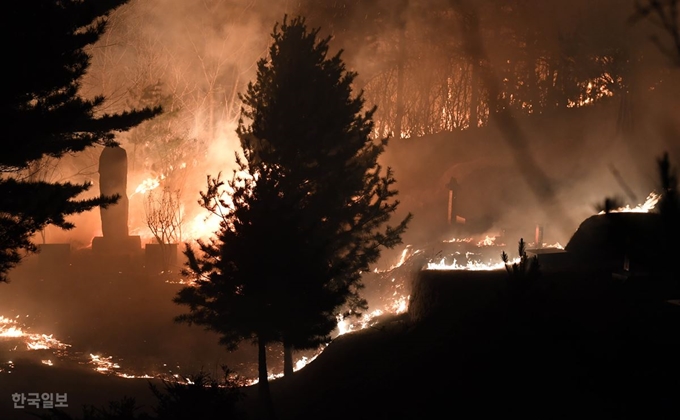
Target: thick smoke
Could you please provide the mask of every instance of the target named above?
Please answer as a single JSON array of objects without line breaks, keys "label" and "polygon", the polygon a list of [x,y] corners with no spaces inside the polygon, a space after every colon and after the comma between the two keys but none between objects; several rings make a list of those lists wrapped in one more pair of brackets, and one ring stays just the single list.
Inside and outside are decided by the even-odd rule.
[{"label": "thick smoke", "polygon": [[[673,63],[649,39],[653,34],[663,40],[665,34],[646,19],[631,25],[634,0],[587,0],[564,2],[537,0],[432,1],[424,0],[269,1],[207,0],[133,0],[112,15],[108,32],[92,50],[92,66],[81,88],[85,96],[104,95],[109,99],[103,112],[117,112],[135,107],[162,104],[167,114],[117,138],[129,154],[130,232],[153,241],[145,222],[144,204],[148,195],[135,191],[144,180],[158,180],[157,192],[165,187],[181,191],[186,223],[184,240],[210,233],[215,224],[202,229],[204,212],[196,202],[209,174],[229,178],[235,166],[234,154],[240,147],[235,131],[240,111],[239,95],[255,77],[257,61],[266,55],[273,25],[285,15],[306,14],[311,27],[320,27],[320,36],[332,35],[332,53],[342,50],[348,70],[357,71],[356,92],[363,91],[367,109],[377,104],[375,137],[392,137],[381,163],[394,169],[401,205],[392,222],[396,223],[410,211],[416,216],[403,242],[436,251],[444,238],[505,234],[509,249],[521,237],[532,240],[536,224],[544,226],[544,242],[566,244],[579,222],[592,215],[607,196],[616,196],[633,205],[643,201],[657,185],[655,159],[666,149],[675,163],[680,162],[679,83]],[[58,335],[76,329],[84,332],[72,340],[83,343],[109,336],[107,329],[121,331],[114,337],[148,335],[129,356],[198,352],[202,360],[180,357],[183,363],[211,361],[222,351],[213,335],[204,335],[169,322],[181,310],[171,302],[177,284],[159,291],[141,275],[121,286],[116,272],[83,286],[66,271],[46,290],[42,274],[5,301],[43,318],[47,330]],[[484,85],[473,72],[476,64],[488,69],[507,96],[503,98],[527,145],[527,157],[534,161],[563,211],[563,217],[545,210],[546,196],[533,192],[507,139],[506,128],[491,120]],[[44,174],[46,180],[93,182],[89,197],[98,194],[98,160],[101,149],[94,149],[50,164]],[[48,227],[45,238],[48,243],[69,242],[76,248],[86,248],[101,231],[98,210],[72,218],[77,227],[67,232]],[[488,60],[475,64],[465,48],[463,32],[469,19],[458,6],[467,4],[479,18],[479,42]],[[514,76],[521,72],[537,77],[534,100],[544,108],[530,113],[518,98],[528,81]],[[447,225],[448,183],[452,177],[459,183],[455,213],[466,220],[464,225]],[[567,72],[582,83],[565,86],[570,96],[553,99],[547,94]],[[385,252],[379,268],[393,266],[403,248]],[[117,307],[104,291],[118,292],[125,305]],[[100,342],[93,344],[117,350],[126,343]],[[601,63],[603,67],[581,70],[580,63]],[[136,318],[148,321],[130,329]],[[63,302],[81,302],[76,310]],[[397,117],[401,117],[401,133],[397,133]],[[101,290],[101,296],[91,297],[92,290]],[[46,304],[59,289],[62,295]],[[88,332],[94,323],[100,330]],[[252,360],[242,354],[237,360]]]},{"label": "thick smoke", "polygon": [[[311,27],[320,27],[320,36],[332,35],[331,52],[342,50],[348,69],[358,72],[355,89],[364,92],[367,108],[377,104],[375,137],[393,136],[382,163],[394,168],[402,203],[397,219],[412,211],[416,218],[404,241],[411,244],[438,239],[436,235],[497,233],[503,231],[528,236],[536,224],[546,225],[546,241],[566,243],[571,233],[605,196],[619,196],[627,202],[642,201],[656,185],[654,159],[666,150],[679,157],[676,90],[671,61],[649,40],[653,34],[663,41],[665,35],[648,20],[630,23],[635,10],[633,1],[608,0],[567,2],[547,2],[534,0],[500,1],[347,0],[339,3],[309,0],[283,2],[198,0],[177,2],[133,1],[113,14],[107,35],[92,50],[92,67],[83,86],[83,94],[109,96],[107,112],[160,103],[167,109],[166,117],[119,137],[130,158],[128,194],[131,198],[131,230],[150,239],[144,218],[144,195],[134,191],[144,179],[157,178],[161,188],[181,189],[187,221],[199,226],[202,212],[196,203],[207,174],[230,176],[239,144],[234,132],[239,116],[239,95],[254,78],[258,59],[265,57],[273,24],[288,15],[305,14]],[[514,161],[503,131],[490,120],[484,84],[474,75],[474,63],[465,47],[466,9],[479,17],[479,41],[488,60],[481,65],[492,70],[527,142],[530,157],[541,170],[565,213],[564,220],[555,220],[543,210],[542,197],[530,192],[519,161]],[[563,88],[572,96],[553,100],[561,106],[547,107],[550,98],[536,87],[534,100],[545,108],[532,114],[516,97],[528,80],[514,80],[512,72],[525,72],[528,65],[539,83],[557,85],[567,76],[583,83]],[[77,229],[71,232],[48,231],[48,241],[73,241],[86,246],[98,230],[98,211],[76,218]],[[92,181],[97,191],[97,174],[82,169],[96,167],[97,153],[89,152],[69,162],[67,178]],[[461,184],[456,208],[466,220],[465,228],[449,229],[446,223],[448,183],[452,176]],[[607,57],[600,70],[580,64],[598,62],[596,57]]]}]

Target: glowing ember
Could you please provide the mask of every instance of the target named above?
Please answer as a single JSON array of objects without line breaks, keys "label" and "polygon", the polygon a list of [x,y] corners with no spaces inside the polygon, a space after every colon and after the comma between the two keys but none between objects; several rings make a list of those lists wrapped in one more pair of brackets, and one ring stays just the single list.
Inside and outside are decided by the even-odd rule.
[{"label": "glowing ember", "polygon": [[[496,236],[492,236],[486,235],[485,238],[477,243],[477,246],[480,247],[494,246],[498,244],[495,243],[497,238]],[[505,244],[499,244],[499,246],[503,246]]]},{"label": "glowing ember", "polygon": [[398,262],[393,268],[395,268],[399,267],[404,264],[405,261],[407,257],[409,251],[410,245],[408,245],[403,251]]},{"label": "glowing ember", "polygon": [[117,373],[117,376],[127,379],[151,379],[155,377],[148,375],[132,375],[124,373]]},{"label": "glowing ember", "polygon": [[385,270],[380,270],[377,268],[374,269],[374,273],[385,273],[393,270],[400,267],[410,258],[414,256],[423,252],[422,250],[416,250],[414,251],[411,245],[407,245],[404,249],[401,254],[398,262],[390,267],[389,269]]},{"label": "glowing ember", "polygon": [[[321,346],[312,357],[303,356],[294,363],[293,370],[295,372],[299,371],[313,361],[322,353],[326,346]],[[277,379],[283,377],[285,373],[281,372],[274,374],[269,374],[268,379],[269,381]],[[246,380],[244,384],[248,386],[257,384],[260,380],[256,378],[257,379]]]},{"label": "glowing ember", "polygon": [[17,321],[1,316],[0,317],[0,337],[15,338],[21,338],[25,343],[28,350],[57,349],[65,349],[71,346],[61,342],[53,337],[53,335],[30,333],[24,331]]},{"label": "glowing ember", "polygon": [[[542,243],[540,247],[546,249],[558,249],[562,250],[565,248],[558,242],[553,243],[555,244]],[[528,244],[528,248],[530,249],[537,248],[537,245],[533,242],[532,242]]]},{"label": "glowing ember", "polygon": [[394,313],[399,314],[405,313],[408,309],[408,304],[410,297],[410,295],[406,296],[401,296],[392,303],[392,305],[391,309],[392,309]]},{"label": "glowing ember", "polygon": [[564,249],[564,247],[558,242],[557,242],[553,244],[543,244],[543,248],[549,248],[560,249]]},{"label": "glowing ember", "polygon": [[308,359],[307,357],[303,357],[295,363],[294,371],[300,370],[302,368],[308,364]]},{"label": "glowing ember", "polygon": [[178,278],[180,279],[172,280],[166,280],[165,283],[172,284],[190,285],[194,285],[196,284],[195,280],[191,279],[186,279]]},{"label": "glowing ember", "polygon": [[[372,327],[378,324],[377,318],[388,313],[395,314],[401,314],[407,312],[410,295],[404,295],[399,291],[395,290],[390,300],[385,304],[383,309],[375,309],[369,313],[365,313],[358,317],[344,317],[340,314],[337,318],[337,334],[334,338],[350,333]],[[408,244],[400,255],[399,260],[387,270],[381,270],[375,269],[374,273],[388,273],[403,266],[410,258],[423,252],[422,250],[415,250]],[[324,345],[317,350],[316,354],[311,357],[304,356],[296,361],[293,370],[298,371],[316,359],[324,351],[325,347]],[[273,380],[282,377],[284,373],[277,373],[268,375],[268,380]],[[250,386],[258,383],[258,379],[253,379],[246,382]],[[399,289],[402,284],[397,284],[394,288]],[[396,279],[392,277],[393,284]]]},{"label": "glowing ember", "polygon": [[[155,377],[148,374],[139,375],[124,373],[117,370],[122,368],[119,364],[112,361],[113,356],[103,357],[99,355],[91,354],[89,364],[94,365],[97,372],[104,374],[108,374],[127,379],[150,379]],[[185,378],[180,378],[178,374],[173,375],[175,379],[183,380]],[[162,375],[157,375],[156,377],[162,377]]]},{"label": "glowing ember", "polygon": [[[476,261],[469,261],[464,265],[459,264],[455,258],[451,264],[447,263],[445,258],[442,258],[439,263],[433,262],[428,263],[426,270],[458,270],[481,271],[490,271],[504,269],[506,265],[502,262],[498,263],[484,263]],[[517,258],[514,262],[520,262]]]},{"label": "glowing ember", "polygon": [[111,361],[112,356],[107,357],[103,357],[98,355],[90,354],[91,359],[90,363],[95,365],[95,370],[102,373],[111,373],[113,369],[120,369],[120,366],[118,364]]},{"label": "glowing ember", "polygon": [[[579,83],[582,93],[577,100],[567,99],[567,108],[572,108],[586,106],[591,104],[600,99],[613,96],[614,92],[608,87],[616,81],[610,74],[606,72],[599,76],[586,82]],[[597,61],[601,61],[599,57]]]},{"label": "glowing ember", "polygon": [[11,373],[12,373],[12,369],[15,367],[12,361],[9,361],[5,363],[0,363],[0,373],[4,372]]},{"label": "glowing ember", "polygon": [[445,243],[468,243],[472,242],[473,238],[466,238],[462,239],[456,238],[452,238],[452,239],[442,241]]},{"label": "glowing ember", "polygon": [[142,181],[133,194],[139,193],[143,194],[156,188],[160,186],[160,181],[166,178],[162,174],[160,177],[152,178],[148,178]]},{"label": "glowing ember", "polygon": [[304,356],[299,360],[295,363],[294,370],[294,371],[298,371],[306,366],[317,358],[322,352],[325,347],[323,347],[318,350],[316,354],[309,358],[305,356]]},{"label": "glowing ember", "polygon": [[[648,213],[653,210],[662,196],[653,192],[648,195],[648,196],[645,202],[636,206],[631,208],[630,205],[616,209],[611,211],[613,213]],[[600,215],[605,214],[605,212],[601,210]]]},{"label": "glowing ember", "polygon": [[[220,228],[220,223],[222,219],[214,215],[210,214],[206,216],[206,214],[199,214],[192,219],[187,221],[183,227],[183,235],[192,239],[207,239],[213,237]],[[226,209],[224,209],[225,213]]]},{"label": "glowing ember", "polygon": [[348,320],[344,319],[342,316],[338,316],[338,322],[337,326],[338,330],[339,331],[338,336],[345,334],[350,331],[349,326],[350,325]]},{"label": "glowing ember", "polygon": [[[68,357],[67,353],[58,351],[68,349],[71,345],[63,343],[58,340],[51,334],[45,334],[29,333],[25,331],[25,326],[20,324],[15,320],[0,315],[0,338],[4,338],[21,339],[26,345],[26,350],[58,350],[54,353],[58,358]],[[153,378],[148,375],[138,376],[112,371],[121,367],[116,363],[112,362],[112,357],[103,357],[98,355],[90,354],[90,359],[88,363],[95,365],[95,370],[101,373],[112,373],[124,378]],[[0,372],[10,372],[14,366],[10,360],[5,368],[0,365]],[[42,359],[41,363],[48,366],[54,366],[54,362],[50,359]]]},{"label": "glowing ember", "polygon": [[378,323],[374,319],[384,314],[385,312],[379,309],[377,309],[369,313],[361,315],[358,319],[343,318],[342,316],[338,316],[338,336],[340,336],[351,332],[361,330],[375,325]]},{"label": "glowing ember", "polygon": [[0,332],[0,337],[20,337],[24,335],[23,331],[22,330],[16,327],[13,326],[8,328],[1,331]]},{"label": "glowing ember", "polygon": [[71,346],[70,345],[62,343],[58,340],[54,338],[52,334],[49,335],[45,334],[30,334],[29,337],[31,341],[27,343],[28,348],[32,350],[49,349],[64,349]]}]

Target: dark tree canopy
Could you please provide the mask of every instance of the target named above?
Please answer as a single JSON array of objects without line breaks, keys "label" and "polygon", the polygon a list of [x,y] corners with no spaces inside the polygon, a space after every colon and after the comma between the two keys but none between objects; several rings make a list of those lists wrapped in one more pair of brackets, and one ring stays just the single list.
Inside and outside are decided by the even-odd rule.
[{"label": "dark tree canopy", "polygon": [[258,63],[257,79],[242,96],[243,116],[237,131],[242,143],[244,159],[237,158],[240,168],[229,183],[231,198],[226,200],[223,182],[219,178],[210,178],[208,191],[201,194],[203,207],[217,214],[225,209],[220,230],[212,241],[200,243],[201,257],[187,249],[191,271],[198,280],[196,285],[181,291],[175,302],[189,306],[191,312],[178,319],[219,331],[223,344],[236,345],[243,339],[254,339],[260,344],[260,381],[266,382],[266,371],[262,370],[264,343],[279,341],[288,349],[312,347],[326,341],[337,324],[337,316],[351,309],[354,313],[367,307],[359,292],[362,286],[359,275],[379,258],[381,248],[396,246],[410,219],[410,215],[395,227],[385,225],[398,206],[391,169],[383,171],[377,162],[388,141],[371,141],[373,109],[365,110],[362,95],[352,96],[352,83],[356,74],[346,70],[339,54],[328,57],[329,38],[318,40],[318,29],[309,32],[302,17],[275,26],[268,57]]},{"label": "dark tree canopy", "polygon": [[33,0],[12,2],[4,10],[1,27],[2,39],[12,40],[5,54],[4,79],[0,101],[0,112],[3,118],[3,150],[0,154],[0,266],[0,280],[7,281],[7,272],[18,264],[25,252],[32,252],[36,249],[29,238],[50,223],[65,229],[74,227],[65,217],[115,202],[115,197],[102,197],[86,200],[76,200],[78,195],[90,188],[89,184],[55,183],[33,181],[25,170],[34,162],[45,157],[59,158],[68,153],[78,152],[92,146],[113,144],[116,132],[125,131],[158,114],[161,109],[146,109],[113,115],[100,113],[105,98],[99,97],[89,100],[79,96],[80,81],[90,65],[90,56],[86,49],[97,41],[106,29],[106,19],[111,11],[127,2],[127,0]]},{"label": "dark tree canopy", "polygon": [[250,83],[244,97],[244,115],[251,123],[239,126],[239,134],[246,144],[248,164],[259,173],[274,168],[275,177],[268,177],[285,208],[277,213],[286,229],[285,242],[279,252],[283,260],[278,273],[286,299],[281,299],[284,340],[300,349],[326,340],[335,326],[339,308],[347,303],[352,310],[365,309],[365,302],[359,297],[360,272],[376,261],[383,246],[391,247],[399,243],[407,219],[395,229],[379,230],[396,209],[398,202],[389,200],[397,193],[391,187],[394,182],[390,169],[383,175],[377,161],[387,142],[373,143],[370,139],[375,108],[365,111],[362,94],[352,98],[352,85],[357,73],[347,72],[340,53],[328,57],[328,39],[317,40],[318,30],[307,31],[304,19],[296,19],[275,29],[268,60],[259,61],[257,83]]}]

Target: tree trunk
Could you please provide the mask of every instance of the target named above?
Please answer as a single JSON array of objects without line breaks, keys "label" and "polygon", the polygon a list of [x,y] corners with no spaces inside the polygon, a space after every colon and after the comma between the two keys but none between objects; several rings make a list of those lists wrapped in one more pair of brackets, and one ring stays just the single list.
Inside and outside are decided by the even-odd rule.
[{"label": "tree trunk", "polygon": [[403,129],[402,127],[402,123],[404,115],[403,93],[404,87],[404,72],[405,50],[405,28],[402,27],[399,34],[398,55],[397,78],[396,107],[394,137],[401,139]]},{"label": "tree trunk", "polygon": [[293,369],[293,348],[291,344],[284,340],[284,377],[288,377],[292,376],[294,372]]},{"label": "tree trunk", "polygon": [[258,393],[259,405],[261,413],[269,419],[272,420],[276,419],[273,403],[271,396],[268,378],[266,355],[266,343],[262,338],[258,338],[258,375],[259,379],[258,384]]},{"label": "tree trunk", "polygon": [[470,78],[471,86],[470,112],[469,123],[469,128],[477,128],[479,116],[478,115],[479,93],[479,85],[477,71],[478,73],[478,63],[472,62]]}]

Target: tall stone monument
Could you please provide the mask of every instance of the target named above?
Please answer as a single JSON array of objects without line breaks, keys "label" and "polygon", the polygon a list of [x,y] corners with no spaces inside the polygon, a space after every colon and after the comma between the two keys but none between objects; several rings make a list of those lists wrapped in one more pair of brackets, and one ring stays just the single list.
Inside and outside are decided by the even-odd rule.
[{"label": "tall stone monument", "polygon": [[102,229],[103,237],[114,239],[122,238],[128,236],[128,215],[129,201],[127,195],[127,155],[125,150],[120,147],[105,147],[101,154],[99,162],[100,186],[100,193],[103,195],[121,195],[118,201],[115,205],[100,209],[101,215]]},{"label": "tall stone monument", "polygon": [[105,147],[100,156],[99,165],[100,183],[100,194],[109,196],[116,195],[120,196],[117,203],[106,208],[100,208],[102,227],[102,236],[94,238],[92,246],[94,252],[116,255],[124,254],[141,253],[141,238],[137,236],[130,236],[128,228],[128,215],[129,201],[127,195],[127,155],[125,150],[118,146],[113,147]]}]

